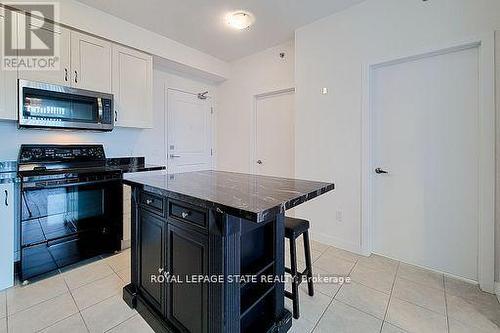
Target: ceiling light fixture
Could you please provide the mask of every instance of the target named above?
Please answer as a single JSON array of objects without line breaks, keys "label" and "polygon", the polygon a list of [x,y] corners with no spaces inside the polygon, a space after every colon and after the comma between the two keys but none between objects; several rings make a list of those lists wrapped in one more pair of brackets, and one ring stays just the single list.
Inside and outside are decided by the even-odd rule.
[{"label": "ceiling light fixture", "polygon": [[245,29],[249,27],[255,22],[255,18],[254,17],[251,13],[243,11],[238,11],[230,13],[226,16],[226,22],[232,27],[236,29],[241,30]]}]

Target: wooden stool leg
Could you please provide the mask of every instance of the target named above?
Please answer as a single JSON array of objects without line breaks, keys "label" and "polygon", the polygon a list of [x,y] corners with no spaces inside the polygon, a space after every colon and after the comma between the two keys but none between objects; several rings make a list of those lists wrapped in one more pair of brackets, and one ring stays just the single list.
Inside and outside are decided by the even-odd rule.
[{"label": "wooden stool leg", "polygon": [[314,296],[314,290],[312,278],[312,264],[310,247],[310,243],[308,233],[308,231],[307,231],[303,233],[304,244],[305,258],[306,262],[307,276],[308,290],[309,296]]},{"label": "wooden stool leg", "polygon": [[298,279],[297,268],[296,241],[293,237],[290,241],[290,257],[291,267],[292,283],[292,287],[293,317],[298,320],[300,315],[299,312],[299,293],[298,288],[299,284],[297,280]]}]

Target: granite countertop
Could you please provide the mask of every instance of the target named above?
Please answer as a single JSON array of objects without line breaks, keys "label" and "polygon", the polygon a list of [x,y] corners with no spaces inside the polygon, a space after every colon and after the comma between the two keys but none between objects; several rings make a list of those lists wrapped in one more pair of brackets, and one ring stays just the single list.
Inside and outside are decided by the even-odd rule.
[{"label": "granite countertop", "polygon": [[142,186],[146,190],[183,200],[209,208],[214,208],[221,212],[244,218],[254,222],[264,222],[270,217],[310,200],[334,189],[334,184],[328,183],[245,174],[215,171],[190,172],[171,175],[164,171],[154,173],[146,172],[134,174],[124,175],[124,183],[134,186]]},{"label": "granite countertop", "polygon": [[18,182],[19,180],[17,174],[17,162],[15,161],[1,161],[0,164],[0,184],[3,183],[7,183]]},{"label": "granite countertop", "polygon": [[118,169],[125,173],[141,172],[150,171],[165,170],[166,168],[165,166],[161,166],[149,164],[145,164],[145,157],[123,157],[121,158],[108,158],[106,161],[106,165],[115,169]]}]

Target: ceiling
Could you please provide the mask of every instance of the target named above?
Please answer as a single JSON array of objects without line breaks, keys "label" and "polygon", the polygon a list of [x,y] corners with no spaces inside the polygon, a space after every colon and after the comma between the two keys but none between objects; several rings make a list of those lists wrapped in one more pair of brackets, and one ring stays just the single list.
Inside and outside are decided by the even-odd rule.
[{"label": "ceiling", "polygon": [[[279,44],[293,38],[295,29],[363,1],[362,0],[213,0],[99,0],[77,0],[83,3],[142,27],[226,61],[231,61],[254,53]],[[236,10],[246,10],[254,14],[256,19],[255,24],[247,30],[238,31],[230,28],[224,21],[225,14]]]}]

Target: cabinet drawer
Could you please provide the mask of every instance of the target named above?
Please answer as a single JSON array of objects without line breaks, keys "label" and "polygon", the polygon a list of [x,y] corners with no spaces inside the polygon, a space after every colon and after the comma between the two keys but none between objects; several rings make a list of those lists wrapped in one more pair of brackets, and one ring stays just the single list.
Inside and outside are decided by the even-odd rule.
[{"label": "cabinet drawer", "polygon": [[206,212],[202,210],[183,203],[176,202],[172,201],[169,201],[169,214],[168,212],[169,217],[173,217],[189,224],[197,226],[197,227],[206,228],[206,224],[207,216]]},{"label": "cabinet drawer", "polygon": [[159,214],[164,215],[164,201],[162,197],[150,193],[144,192],[142,192],[141,197],[141,205],[142,205]]}]

